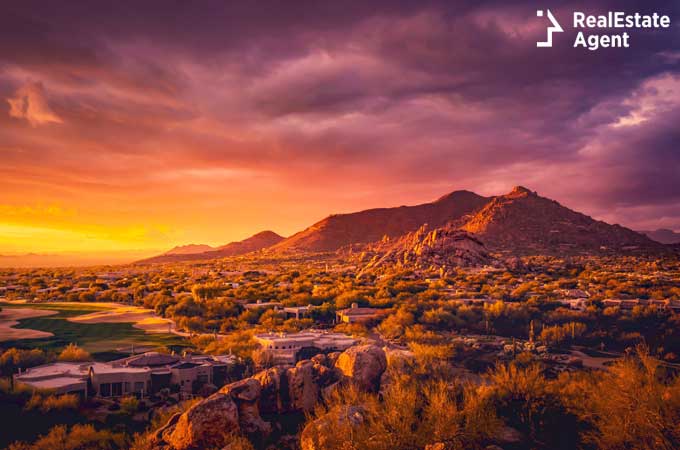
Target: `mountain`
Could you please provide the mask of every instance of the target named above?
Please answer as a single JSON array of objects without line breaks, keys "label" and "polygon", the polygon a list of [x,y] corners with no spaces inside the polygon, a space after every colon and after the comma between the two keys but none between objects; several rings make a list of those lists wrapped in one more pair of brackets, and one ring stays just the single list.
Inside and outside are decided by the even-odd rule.
[{"label": "mountain", "polygon": [[385,239],[367,247],[366,251],[360,254],[359,259],[363,260],[370,259],[362,271],[371,271],[383,267],[401,267],[419,270],[431,270],[448,269],[454,267],[471,267],[489,265],[494,262],[485,245],[472,234],[461,230],[450,224],[443,227],[433,229],[426,225],[395,240]]},{"label": "mountain", "polygon": [[0,255],[0,268],[8,267],[15,268],[46,267],[77,267],[107,265],[120,264],[128,264],[141,258],[147,257],[154,251],[144,250],[122,250],[118,251],[80,252],[69,252],[49,254],[38,254],[34,253],[11,255]]},{"label": "mountain", "polygon": [[259,250],[270,247],[284,240],[283,237],[272,231],[267,230],[256,234],[242,241],[234,242],[218,247],[217,252],[224,254],[226,256],[230,256],[243,254]]},{"label": "mountain", "polygon": [[611,225],[574,211],[553,200],[542,197],[527,188],[518,185],[508,194],[494,197],[461,226],[461,229],[473,233],[491,249],[519,254],[545,254],[584,253],[606,251],[658,250],[662,247],[644,235],[619,225]]},{"label": "mountain", "polygon": [[201,253],[216,250],[215,248],[208,245],[202,244],[190,244],[186,245],[176,246],[163,255],[185,255]]},{"label": "mountain", "polygon": [[657,242],[664,244],[680,244],[680,233],[677,233],[672,230],[668,229],[659,229],[652,231],[638,231],[647,236],[651,239]]},{"label": "mountain", "polygon": [[283,237],[271,231],[263,231],[252,236],[244,240],[227,244],[212,250],[198,253],[168,253],[138,261],[137,264],[169,263],[174,262],[200,260],[218,259],[226,257],[242,255],[267,248],[282,241]]},{"label": "mountain", "polygon": [[[512,255],[545,254],[585,254],[606,252],[669,251],[669,248],[639,233],[619,225],[611,225],[570,209],[553,200],[541,196],[525,187],[518,186],[505,195],[485,197],[466,190],[455,191],[433,202],[412,206],[372,209],[354,213],[331,215],[286,239],[270,231],[259,233],[243,241],[231,243],[210,251],[188,254],[165,254],[139,262],[149,263],[212,259],[239,255],[263,249],[274,254],[320,252],[344,250],[371,251],[384,255],[388,253],[410,258],[413,252],[404,248],[391,250],[386,247],[402,239],[413,247],[418,239],[424,239],[421,248],[426,248],[426,234],[437,230],[434,236],[448,236],[443,242],[436,239],[433,247],[425,252],[426,259],[414,263],[421,266],[445,256],[441,253],[448,248],[453,251],[453,257],[459,254],[456,242],[460,243],[476,241],[484,247],[479,253],[500,252]],[[373,244],[383,242],[383,247],[378,248]]]},{"label": "mountain", "polygon": [[324,251],[333,251],[351,244],[365,244],[381,240],[384,236],[395,238],[416,230],[426,223],[433,227],[439,227],[453,220],[458,220],[480,208],[491,199],[464,190],[453,192],[433,202],[412,206],[372,209],[354,213],[332,215],[275,245],[269,250],[282,252],[293,251],[315,252]]}]

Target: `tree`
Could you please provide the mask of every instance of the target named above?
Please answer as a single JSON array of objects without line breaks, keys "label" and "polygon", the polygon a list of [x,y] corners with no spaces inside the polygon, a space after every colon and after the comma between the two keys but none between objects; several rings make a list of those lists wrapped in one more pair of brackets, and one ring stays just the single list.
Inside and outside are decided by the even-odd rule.
[{"label": "tree", "polygon": [[92,358],[89,352],[79,347],[76,343],[72,343],[65,347],[59,355],[58,358],[59,361],[72,362],[81,362],[90,361]]},{"label": "tree", "polygon": [[25,369],[46,363],[48,359],[44,352],[38,349],[24,350],[14,348],[10,348],[0,355],[0,373],[5,376],[12,376],[17,369]]}]

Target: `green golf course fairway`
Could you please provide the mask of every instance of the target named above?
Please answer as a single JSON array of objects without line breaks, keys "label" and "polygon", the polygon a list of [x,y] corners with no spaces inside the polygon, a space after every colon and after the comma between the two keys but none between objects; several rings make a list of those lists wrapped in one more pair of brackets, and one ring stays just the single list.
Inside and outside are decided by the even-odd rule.
[{"label": "green golf course fairway", "polygon": [[66,319],[76,316],[109,309],[107,306],[49,303],[32,304],[0,303],[1,308],[28,308],[58,311],[58,313],[50,316],[21,319],[14,328],[25,328],[49,332],[55,336],[36,339],[23,339],[0,342],[0,347],[5,348],[15,347],[22,348],[38,348],[48,351],[59,351],[68,344],[75,343],[95,355],[109,353],[121,348],[136,346],[141,347],[154,347],[165,346],[170,347],[187,346],[186,340],[179,336],[168,333],[147,333],[143,330],[133,327],[133,323],[98,323],[94,324],[71,322]]}]

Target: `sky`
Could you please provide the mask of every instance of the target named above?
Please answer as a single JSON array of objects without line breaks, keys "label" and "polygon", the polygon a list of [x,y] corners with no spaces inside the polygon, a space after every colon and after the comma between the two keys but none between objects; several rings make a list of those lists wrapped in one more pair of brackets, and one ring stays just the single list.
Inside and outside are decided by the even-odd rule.
[{"label": "sky", "polygon": [[[680,228],[680,2],[672,1],[513,2],[509,1],[271,1],[243,2],[205,1],[26,1],[0,5],[0,254],[148,252],[188,243],[223,244],[268,229],[287,236],[333,213],[428,202],[458,188],[495,196],[521,184],[595,218],[637,229]],[[576,33],[570,23],[573,10],[595,14],[613,10],[670,15],[671,29],[629,31],[631,48],[590,50],[572,47]],[[555,34],[553,48],[536,48],[546,35],[546,18],[535,15],[538,8],[549,8],[566,31]]]}]

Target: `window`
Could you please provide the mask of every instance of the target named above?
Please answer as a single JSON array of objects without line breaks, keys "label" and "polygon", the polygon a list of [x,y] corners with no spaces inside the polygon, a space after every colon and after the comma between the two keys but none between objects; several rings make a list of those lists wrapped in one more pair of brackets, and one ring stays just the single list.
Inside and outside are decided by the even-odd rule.
[{"label": "window", "polygon": [[111,384],[109,383],[104,383],[100,385],[100,395],[103,397],[109,397],[111,394]]},{"label": "window", "polygon": [[114,396],[121,396],[122,394],[123,383],[122,382],[119,382],[115,383],[111,383],[111,395]]},{"label": "window", "polygon": [[142,392],[144,389],[144,382],[135,382],[134,385],[134,391],[137,392]]}]

